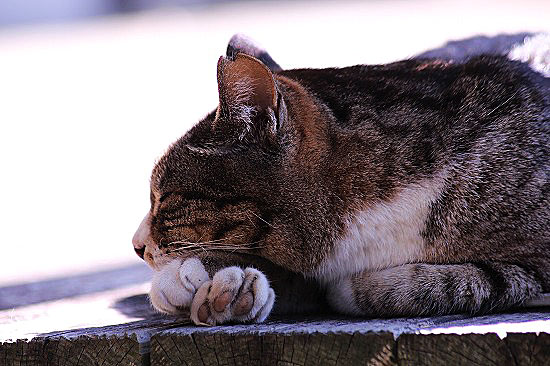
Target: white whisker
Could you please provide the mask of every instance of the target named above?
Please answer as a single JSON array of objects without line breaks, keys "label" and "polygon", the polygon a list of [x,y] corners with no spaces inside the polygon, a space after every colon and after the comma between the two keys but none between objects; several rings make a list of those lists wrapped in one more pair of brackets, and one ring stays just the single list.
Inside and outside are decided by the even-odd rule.
[{"label": "white whisker", "polygon": [[269,226],[273,228],[275,227],[270,223],[268,222],[260,216],[251,211],[249,212],[259,219]]}]

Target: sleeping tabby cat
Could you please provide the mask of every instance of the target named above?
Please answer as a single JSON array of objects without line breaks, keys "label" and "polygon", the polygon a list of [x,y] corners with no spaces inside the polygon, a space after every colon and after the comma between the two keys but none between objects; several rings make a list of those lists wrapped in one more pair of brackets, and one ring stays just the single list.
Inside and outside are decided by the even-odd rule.
[{"label": "sleeping tabby cat", "polygon": [[226,322],[262,322],[273,310],[282,313],[314,312],[327,304],[337,312],[356,315],[392,317],[500,311],[521,304],[550,290],[550,92],[548,81],[525,65],[501,56],[477,56],[460,63],[429,59],[414,59],[383,65],[364,65],[341,68],[282,70],[265,51],[238,37],[231,41],[227,55],[217,62],[219,106],[171,146],[152,171],[150,209],[133,239],[135,250],[155,270],[150,296],[153,307],[169,314],[189,311],[195,324],[220,324]]}]

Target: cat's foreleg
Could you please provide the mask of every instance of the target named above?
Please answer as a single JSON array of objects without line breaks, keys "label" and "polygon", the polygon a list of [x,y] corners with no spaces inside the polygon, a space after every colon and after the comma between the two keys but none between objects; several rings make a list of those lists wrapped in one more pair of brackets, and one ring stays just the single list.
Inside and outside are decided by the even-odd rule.
[{"label": "cat's foreleg", "polygon": [[342,279],[331,282],[327,287],[327,299],[333,308],[339,312],[357,315],[382,316],[421,316],[460,313],[476,314],[502,310],[518,305],[541,294],[541,286],[534,272],[518,265],[493,262],[457,264],[450,265],[410,264],[373,272],[364,272]]},{"label": "cat's foreleg", "polygon": [[237,266],[225,267],[210,275],[201,260],[195,256],[184,260],[176,258],[169,262],[153,275],[150,294],[150,300],[153,307],[162,312],[170,314],[177,314],[190,311],[191,319],[197,324],[221,324],[229,321],[242,322],[261,322],[269,315],[274,305],[275,295],[265,275],[252,267],[243,269]]},{"label": "cat's foreleg", "polygon": [[159,311],[171,314],[182,314],[190,312],[191,318],[196,324],[220,324],[228,322],[262,322],[273,311],[279,314],[314,313],[325,308],[322,292],[315,281],[306,279],[300,274],[291,272],[257,256],[216,252],[218,253],[205,253],[186,259],[174,258],[154,274],[150,294],[151,305]]},{"label": "cat's foreleg", "polygon": [[177,314],[189,309],[196,292],[202,285],[210,281],[210,276],[201,261],[197,258],[193,257],[184,260],[177,258],[170,261],[159,270],[154,272],[151,285],[151,289],[149,293],[149,298],[152,306],[158,311],[169,314]]}]

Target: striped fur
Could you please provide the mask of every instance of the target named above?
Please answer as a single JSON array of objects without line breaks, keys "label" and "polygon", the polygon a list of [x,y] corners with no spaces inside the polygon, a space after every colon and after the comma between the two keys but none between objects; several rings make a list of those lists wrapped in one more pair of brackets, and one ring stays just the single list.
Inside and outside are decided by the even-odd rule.
[{"label": "striped fur", "polygon": [[[229,46],[230,55],[218,62],[219,106],[170,147],[154,168],[151,180],[151,210],[135,237],[134,246],[160,274],[152,291],[155,304],[165,311],[189,307],[189,298],[159,284],[178,283],[170,276],[187,271],[162,269],[195,257],[213,279],[194,301],[195,322],[259,321],[265,318],[276,295],[274,311],[287,312],[314,311],[323,308],[322,295],[337,312],[371,316],[411,316],[458,313],[476,314],[509,309],[550,291],[550,82],[524,64],[503,57],[482,55],[463,60],[407,60],[393,64],[326,69],[282,70],[264,50],[240,37]],[[264,281],[253,297],[245,294],[251,289],[253,279],[243,280],[245,271]],[[230,273],[232,301],[227,291],[211,289],[225,289]],[[233,312],[233,303],[246,304],[243,309]],[[173,299],[164,304],[161,292]],[[255,296],[266,304],[247,301]],[[253,265],[259,272],[242,270]]]}]

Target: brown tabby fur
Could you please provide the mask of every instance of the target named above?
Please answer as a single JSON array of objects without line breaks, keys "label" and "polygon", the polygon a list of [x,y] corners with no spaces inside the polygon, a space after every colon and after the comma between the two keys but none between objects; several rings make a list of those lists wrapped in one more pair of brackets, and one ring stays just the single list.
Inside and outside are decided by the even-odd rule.
[{"label": "brown tabby fur", "polygon": [[[479,56],[459,64],[430,60],[408,60],[385,65],[322,69],[281,70],[275,63],[271,72],[261,61],[232,49],[218,64],[220,105],[169,148],[154,169],[151,181],[151,241],[167,257],[200,257],[211,270],[232,264],[254,265],[263,270],[274,285],[278,311],[298,312],[299,306],[289,306],[306,287],[311,293],[308,311],[314,308],[325,288],[336,311],[383,316],[439,314],[461,312],[478,313],[506,309],[550,290],[550,94],[547,82],[524,65],[499,56]],[[320,267],[334,256],[354,218],[380,207],[391,207],[415,189],[433,193],[417,233],[421,239],[419,254],[409,261],[395,262],[384,252],[376,252],[381,264],[351,273],[320,275]],[[146,259],[153,267],[158,259],[146,251]],[[351,299],[340,289],[347,286],[351,289]]]}]

